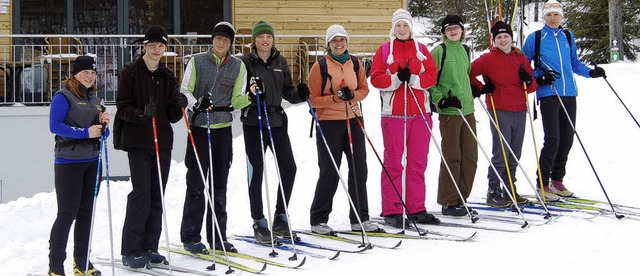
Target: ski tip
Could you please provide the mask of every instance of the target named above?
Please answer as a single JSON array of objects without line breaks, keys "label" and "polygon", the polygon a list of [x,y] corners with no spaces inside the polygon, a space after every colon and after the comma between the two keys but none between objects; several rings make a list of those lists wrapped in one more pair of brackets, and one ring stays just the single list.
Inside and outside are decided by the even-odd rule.
[{"label": "ski tip", "polygon": [[341,252],[342,251],[337,251],[335,255],[329,258],[329,260],[335,260],[340,256]]},{"label": "ski tip", "polygon": [[299,268],[303,266],[305,264],[306,260],[306,256],[304,257],[303,257],[302,261],[294,268]]},{"label": "ski tip", "polygon": [[521,228],[524,229],[529,227],[529,225],[528,221],[525,220],[523,226],[522,224]]},{"label": "ski tip", "polygon": [[259,273],[265,270],[266,270],[267,266],[267,263],[263,263],[263,265],[261,269],[259,269],[257,273]]}]

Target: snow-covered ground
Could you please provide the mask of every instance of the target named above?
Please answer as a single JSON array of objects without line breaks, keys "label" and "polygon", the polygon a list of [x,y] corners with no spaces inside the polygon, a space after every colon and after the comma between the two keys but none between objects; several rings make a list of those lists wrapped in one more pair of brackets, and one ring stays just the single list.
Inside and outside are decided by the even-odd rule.
[{"label": "snow-covered ground", "polygon": [[[637,271],[635,249],[640,246],[640,221],[603,216],[590,220],[562,217],[550,224],[532,227],[518,233],[481,231],[473,242],[422,241],[407,240],[396,250],[374,249],[361,254],[343,254],[335,261],[308,258],[306,265],[298,271],[269,267],[264,273],[270,275],[394,275],[404,272],[423,274],[438,273],[461,275],[472,273],[506,275],[513,273],[520,275],[559,274],[572,275],[632,274]],[[640,186],[635,175],[638,163],[640,131],[603,79],[588,79],[577,77],[579,87],[577,131],[611,199],[617,203],[640,206]],[[55,193],[48,192],[0,205],[0,265],[0,275],[23,275],[27,273],[46,273],[48,265],[48,236],[56,211]],[[298,168],[298,172],[290,206],[291,221],[294,228],[309,229],[309,209],[318,175],[315,138],[309,138],[310,117],[306,103],[286,109],[290,119],[289,131]],[[247,189],[243,138],[234,139],[234,161],[229,179],[228,204],[229,217],[228,232],[234,234],[252,234]],[[604,199],[602,191],[577,140],[570,156],[565,184],[580,197]],[[186,169],[183,163],[173,162],[165,198],[170,242],[179,242],[179,228],[184,198]],[[608,79],[633,113],[640,117],[639,96],[636,79],[640,74],[640,63],[619,63],[603,66],[607,71]],[[110,256],[106,189],[102,189],[97,202],[92,259]],[[111,182],[112,217],[116,256],[119,255],[121,233],[127,195],[131,188],[130,182]],[[368,98],[363,101],[366,129],[380,154],[383,150],[380,132],[378,92],[373,88]],[[371,216],[378,216],[380,212],[380,165],[368,146],[369,178],[368,182]],[[437,211],[440,207],[435,203],[438,170],[440,161],[438,152],[432,143],[427,172],[427,209]],[[339,186],[329,223],[334,229],[348,228],[348,207],[344,190]],[[487,161],[480,150],[475,184],[470,200],[479,202],[486,193]],[[479,138],[483,147],[490,152],[490,134],[488,117],[476,100],[476,114]],[[530,177],[535,174],[535,158],[531,132],[528,128],[521,162]],[[172,254],[173,264],[197,268],[204,268],[209,263]],[[277,178],[270,153],[267,168],[269,174],[270,194],[273,205]],[[269,250],[234,241],[241,251],[257,252],[266,258]],[[535,120],[534,124],[536,145],[541,149],[543,133],[540,120]],[[518,170],[518,184],[522,193],[533,193],[526,179]],[[72,262],[70,257],[65,264],[67,273],[71,274]],[[279,260],[285,262],[290,253],[280,252]],[[106,275],[110,274],[110,267],[99,267]],[[441,140],[434,117],[436,140]],[[42,158],[49,158],[50,152],[42,152]],[[133,275],[128,272],[116,271],[120,275]],[[161,247],[165,244],[164,233],[161,238]],[[72,246],[70,242],[67,251],[71,255]],[[223,275],[221,267],[215,274]]]}]

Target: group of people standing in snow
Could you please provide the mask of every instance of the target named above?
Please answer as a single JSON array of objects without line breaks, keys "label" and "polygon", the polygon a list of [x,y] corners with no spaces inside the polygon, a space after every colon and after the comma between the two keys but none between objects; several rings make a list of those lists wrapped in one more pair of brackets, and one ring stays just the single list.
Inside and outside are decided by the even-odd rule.
[{"label": "group of people standing in snow", "polygon": [[[269,22],[260,20],[253,26],[250,52],[239,58],[229,52],[235,36],[234,27],[226,21],[214,26],[211,49],[190,58],[180,84],[161,60],[168,42],[168,32],[161,26],[150,26],[142,40],[144,55],[125,66],[120,72],[113,133],[116,148],[127,151],[133,189],[128,196],[121,246],[122,263],[135,269],[166,260],[157,251],[162,230],[163,194],[168,178],[173,142],[172,124],[185,117],[189,130],[185,160],[187,186],[180,232],[181,241],[185,250],[195,253],[208,253],[208,249],[238,251],[226,239],[226,201],[227,181],[232,161],[232,111],[239,110],[244,135],[251,216],[256,241],[271,243],[274,236],[295,238],[290,228],[288,206],[296,176],[296,166],[288,133],[288,118],[281,105],[283,99],[293,104],[307,101],[318,128],[316,137],[319,176],[310,210],[311,232],[330,235],[333,231],[328,222],[338,184],[343,180],[339,173],[343,153],[348,164],[349,220],[353,231],[381,231],[381,226],[370,219],[367,192],[366,134],[359,102],[369,95],[369,85],[362,62],[348,52],[349,36],[343,25],[331,25],[326,32],[326,54],[311,67],[308,83],[293,84],[288,63],[275,46],[275,30]],[[386,225],[403,229],[407,218],[418,223],[437,224],[441,221],[426,209],[426,170],[433,128],[432,114],[437,111],[441,138],[437,201],[444,216],[463,216],[476,212],[465,204],[474,184],[478,156],[474,99],[484,94],[487,110],[492,112],[493,155],[488,172],[487,205],[505,207],[514,201],[521,205],[528,200],[518,195],[515,185],[515,169],[521,154],[526,124],[527,94],[537,91],[544,131],[544,144],[540,157],[538,180],[547,199],[573,195],[563,184],[567,158],[573,139],[577,94],[573,73],[592,78],[606,76],[602,68],[591,69],[578,60],[573,35],[561,27],[563,12],[560,2],[549,0],[543,7],[544,26],[540,32],[529,35],[522,50],[513,46],[513,31],[508,24],[498,20],[491,29],[493,47],[473,62],[463,41],[465,34],[464,20],[458,15],[447,15],[441,22],[442,43],[431,50],[416,40],[411,13],[401,9],[393,13],[389,41],[382,44],[373,57],[370,84],[380,90],[384,160],[381,174],[382,216]],[[93,203],[101,174],[100,158],[110,119],[95,92],[96,70],[93,58],[83,55],[75,60],[71,76],[54,96],[51,105],[50,130],[56,135],[55,162],[55,185],[59,212],[51,230],[49,275],[64,275],[65,250],[70,228],[74,220],[74,274],[101,275],[87,259]],[[280,180],[274,216],[263,213],[262,188],[265,180],[264,157],[266,149],[273,151]],[[204,220],[206,224],[206,247],[200,235]]]}]

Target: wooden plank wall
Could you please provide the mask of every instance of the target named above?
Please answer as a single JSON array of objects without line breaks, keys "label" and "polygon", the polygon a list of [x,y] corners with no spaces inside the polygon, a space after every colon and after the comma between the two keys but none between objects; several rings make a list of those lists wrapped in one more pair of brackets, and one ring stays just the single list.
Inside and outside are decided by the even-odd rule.
[{"label": "wooden plank wall", "polygon": [[[391,19],[393,12],[399,8],[406,8],[406,1],[396,0],[332,0],[328,1],[306,0],[234,0],[232,13],[233,23],[239,33],[249,32],[255,22],[262,20],[266,20],[272,23],[276,33],[276,45],[289,44],[297,44],[299,39],[278,37],[278,35],[316,35],[320,37],[324,45],[325,30],[332,24],[342,24],[350,35],[387,35],[391,27]],[[294,68],[294,82],[301,78],[295,71],[299,69],[300,64],[297,64],[301,57],[295,57],[295,53],[283,53],[289,62]],[[382,43],[384,41],[373,41],[363,38],[350,38],[351,49],[358,44]]]},{"label": "wooden plank wall", "polygon": [[[12,10],[11,6],[13,1],[9,1],[9,6],[5,7],[6,9],[6,13],[0,13],[0,34],[12,34]],[[0,38],[0,61],[11,61],[11,48],[12,50],[11,44],[12,42],[10,38]]]},{"label": "wooden plank wall", "polygon": [[256,21],[264,19],[272,23],[277,33],[286,34],[324,34],[327,27],[333,24],[342,24],[352,34],[387,34],[391,26],[391,16],[395,10],[404,6],[405,1],[395,0],[334,0],[328,1],[306,0],[235,0],[233,10],[233,23],[236,28],[251,28]]}]

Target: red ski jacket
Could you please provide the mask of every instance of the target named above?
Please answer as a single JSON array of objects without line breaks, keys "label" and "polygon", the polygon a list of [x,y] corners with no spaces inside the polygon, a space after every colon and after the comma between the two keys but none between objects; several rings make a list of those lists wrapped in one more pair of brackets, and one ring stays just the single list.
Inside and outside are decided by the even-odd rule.
[{"label": "red ski jacket", "polygon": [[[519,77],[519,70],[521,65],[524,65],[525,70],[531,75],[533,71],[530,62],[523,53],[515,48],[508,54],[496,47],[492,47],[490,52],[482,55],[472,63],[471,71],[470,75],[472,84],[482,89],[484,85],[475,77],[480,76],[488,77],[496,87],[493,96],[493,100],[497,109],[517,112],[526,110],[526,98],[524,92],[523,83]],[[537,84],[534,79],[531,85],[527,87],[527,92],[532,94],[537,88]],[[489,95],[485,95],[485,101],[489,109],[493,109]]]}]

